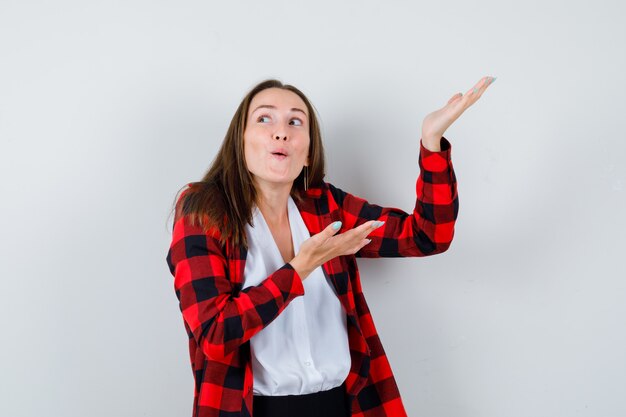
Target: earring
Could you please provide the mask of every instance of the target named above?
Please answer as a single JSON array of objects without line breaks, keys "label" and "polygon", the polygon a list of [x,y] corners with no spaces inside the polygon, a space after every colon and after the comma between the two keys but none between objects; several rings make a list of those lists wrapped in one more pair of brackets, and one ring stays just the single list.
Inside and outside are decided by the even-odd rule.
[{"label": "earring", "polygon": [[304,190],[307,191],[308,187],[308,166],[305,166],[304,169]]}]

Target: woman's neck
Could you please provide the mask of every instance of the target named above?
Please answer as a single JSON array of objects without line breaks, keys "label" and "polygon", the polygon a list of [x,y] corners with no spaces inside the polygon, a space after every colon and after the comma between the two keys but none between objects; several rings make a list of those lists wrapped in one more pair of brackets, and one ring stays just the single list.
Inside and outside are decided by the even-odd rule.
[{"label": "woman's neck", "polygon": [[291,189],[291,185],[287,184],[283,186],[272,186],[261,184],[257,184],[257,198],[256,204],[263,215],[264,219],[268,224],[277,226],[288,222],[288,201]]}]

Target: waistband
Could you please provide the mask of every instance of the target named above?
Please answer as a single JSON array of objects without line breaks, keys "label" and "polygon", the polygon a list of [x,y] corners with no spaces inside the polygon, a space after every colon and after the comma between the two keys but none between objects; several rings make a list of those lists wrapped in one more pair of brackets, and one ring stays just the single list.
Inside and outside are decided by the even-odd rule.
[{"label": "waistband", "polygon": [[254,407],[255,410],[279,410],[283,409],[298,410],[312,409],[321,410],[342,408],[348,410],[348,399],[346,392],[345,382],[340,385],[329,390],[306,394],[298,395],[285,395],[271,396],[253,395]]}]

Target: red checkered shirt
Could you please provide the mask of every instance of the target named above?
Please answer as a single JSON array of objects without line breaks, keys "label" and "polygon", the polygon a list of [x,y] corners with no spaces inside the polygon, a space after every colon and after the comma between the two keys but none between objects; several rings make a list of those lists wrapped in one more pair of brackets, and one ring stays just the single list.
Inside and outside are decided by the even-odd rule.
[{"label": "red checkered shirt", "polygon": [[[457,184],[451,161],[451,145],[443,136],[439,153],[430,151],[420,143],[419,174],[416,183],[416,205],[411,215],[397,208],[381,207],[324,182],[319,186],[309,188],[302,202],[295,201],[311,236],[318,233],[334,221],[343,221],[340,233],[370,220],[386,221],[384,225],[370,233],[371,242],[354,255],[337,257],[322,265],[347,315],[348,334],[352,367],[346,380],[346,389],[350,400],[352,417],[402,417],[406,414],[393,373],[377,332],[363,293],[356,261],[356,257],[410,257],[434,255],[447,250],[453,238],[458,209]],[[258,285],[242,289],[246,256],[246,247],[219,243],[218,229],[206,233],[199,227],[190,225],[188,217],[184,216],[174,220],[172,240],[166,260],[174,279],[174,286],[188,336],[190,357],[195,383],[192,417],[252,417],[253,391],[250,339],[275,319],[295,297],[304,295],[302,280],[288,262]]]}]

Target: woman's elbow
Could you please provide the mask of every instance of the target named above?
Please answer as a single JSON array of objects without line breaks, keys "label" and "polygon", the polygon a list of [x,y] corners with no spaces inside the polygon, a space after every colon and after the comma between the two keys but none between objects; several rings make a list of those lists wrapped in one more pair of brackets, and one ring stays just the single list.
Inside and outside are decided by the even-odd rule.
[{"label": "woman's elbow", "polygon": [[229,357],[239,348],[238,344],[225,342],[223,338],[217,339],[214,337],[208,337],[209,334],[215,335],[215,333],[207,332],[200,340],[199,346],[201,347],[203,353],[208,359],[216,361],[228,361]]},{"label": "woman's elbow", "polygon": [[417,245],[421,253],[421,256],[431,256],[439,254],[446,252],[450,248],[452,240],[434,241],[430,239],[422,239]]},{"label": "woman's elbow", "polygon": [[437,244],[437,248],[435,253],[432,254],[439,254],[445,252],[449,249],[451,245],[451,240],[450,242],[442,243]]},{"label": "woman's elbow", "polygon": [[210,360],[221,362],[227,362],[231,355],[234,354],[235,350],[227,350],[226,345],[212,344],[205,340],[205,341],[202,345],[202,350],[205,356]]},{"label": "woman's elbow", "polygon": [[435,249],[432,254],[437,254],[445,252],[449,249],[452,243],[454,236],[454,222],[448,222],[450,223],[438,224],[434,234],[433,233],[433,238]]}]

